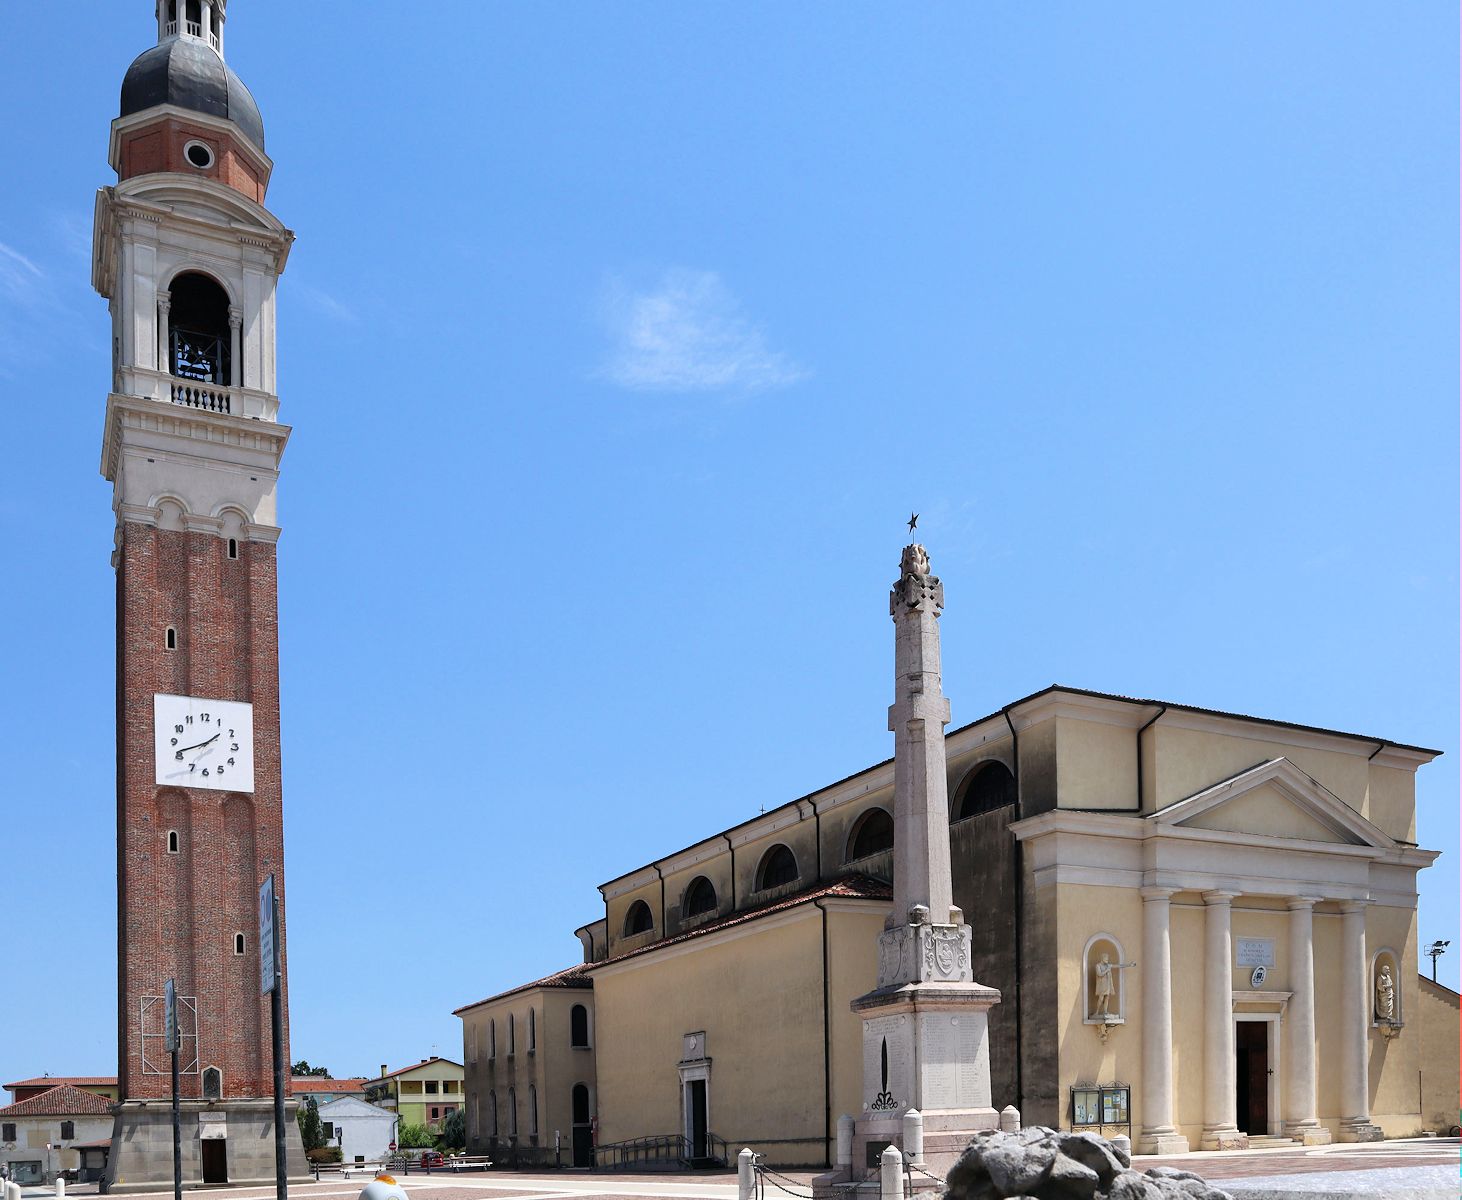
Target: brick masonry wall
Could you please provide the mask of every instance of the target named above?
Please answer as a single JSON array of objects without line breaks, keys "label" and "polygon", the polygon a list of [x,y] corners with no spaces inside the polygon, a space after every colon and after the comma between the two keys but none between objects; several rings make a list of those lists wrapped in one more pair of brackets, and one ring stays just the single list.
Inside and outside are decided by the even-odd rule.
[{"label": "brick masonry wall", "polygon": [[[260,1098],[272,1095],[269,1001],[259,993],[258,886],[273,871],[279,900],[281,948],[285,943],[275,547],[271,543],[239,541],[239,559],[228,559],[226,540],[208,533],[169,531],[131,522],[123,524],[118,571],[119,1078],[124,1099],[162,1099],[172,1094],[162,1041],[148,1045],[148,1059],[160,1072],[143,1073],[140,1012],[145,997],[161,997],[168,977],[176,978],[180,996],[197,996],[198,1072],[182,1076],[182,1097],[201,1098],[202,1070],[213,1065],[222,1070],[224,1098]],[[251,795],[155,785],[153,693],[243,701],[253,703],[255,792]],[[167,831],[179,832],[179,854],[167,853]],[[164,648],[167,627],[177,629],[177,649]],[[245,955],[233,952],[237,932],[245,934]],[[160,999],[154,1027],[162,1027]],[[285,1061],[289,1062],[286,1014]]]},{"label": "brick masonry wall", "polygon": [[[242,150],[234,136],[221,136],[216,129],[168,115],[151,124],[129,131],[121,142],[118,175],[120,181],[142,174],[169,172],[203,176],[221,183],[260,203],[264,201],[268,180]],[[207,144],[214,151],[214,164],[202,170],[189,162],[183,151],[187,143],[195,139]]]}]

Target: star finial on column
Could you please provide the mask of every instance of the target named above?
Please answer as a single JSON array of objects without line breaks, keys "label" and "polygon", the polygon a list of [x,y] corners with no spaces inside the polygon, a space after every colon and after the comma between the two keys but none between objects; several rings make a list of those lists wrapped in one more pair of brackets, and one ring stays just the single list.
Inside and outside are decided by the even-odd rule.
[{"label": "star finial on column", "polygon": [[911,536],[916,528],[919,515],[918,513],[912,513],[907,523]]}]

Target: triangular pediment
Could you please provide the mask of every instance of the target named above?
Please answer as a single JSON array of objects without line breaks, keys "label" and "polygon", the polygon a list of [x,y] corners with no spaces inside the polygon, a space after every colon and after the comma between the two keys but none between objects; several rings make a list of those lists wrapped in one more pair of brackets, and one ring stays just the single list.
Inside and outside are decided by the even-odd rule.
[{"label": "triangular pediment", "polygon": [[1390,837],[1285,757],[1259,764],[1154,813],[1148,819],[1158,824],[1275,838],[1392,849],[1396,845]]}]

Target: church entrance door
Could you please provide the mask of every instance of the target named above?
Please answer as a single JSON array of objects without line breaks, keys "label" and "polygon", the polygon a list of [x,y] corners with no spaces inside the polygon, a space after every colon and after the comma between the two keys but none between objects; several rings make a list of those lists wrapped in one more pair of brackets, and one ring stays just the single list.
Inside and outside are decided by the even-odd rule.
[{"label": "church entrance door", "polygon": [[1269,1021],[1237,1021],[1235,1032],[1236,1074],[1236,1117],[1239,1128],[1253,1137],[1269,1134],[1269,1098],[1271,1069],[1269,1063]]},{"label": "church entrance door", "polygon": [[572,1090],[572,1148],[573,1166],[578,1167],[594,1167],[593,1130],[588,1087],[583,1084],[576,1084]]},{"label": "church entrance door", "polygon": [[687,1121],[692,1160],[699,1162],[708,1157],[707,1134],[708,1130],[707,1109],[706,1079],[695,1079],[687,1082],[686,1088]]},{"label": "church entrance door", "polygon": [[221,1138],[207,1138],[200,1141],[201,1152],[202,1179],[205,1184],[219,1184],[228,1182],[226,1145],[228,1140]]}]

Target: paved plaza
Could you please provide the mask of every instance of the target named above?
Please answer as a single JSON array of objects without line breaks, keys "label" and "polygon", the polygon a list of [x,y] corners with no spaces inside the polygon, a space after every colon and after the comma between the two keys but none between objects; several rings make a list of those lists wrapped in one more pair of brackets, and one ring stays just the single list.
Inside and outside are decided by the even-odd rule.
[{"label": "paved plaza", "polygon": [[[1305,1150],[1242,1151],[1162,1157],[1139,1156],[1132,1161],[1138,1170],[1160,1165],[1195,1171],[1241,1200],[1339,1200],[1351,1197],[1383,1197],[1389,1200],[1454,1200],[1462,1195],[1458,1140],[1426,1139],[1370,1144],[1339,1144]],[[737,1193],[734,1172],[637,1175],[567,1171],[539,1173],[492,1172],[398,1176],[412,1200],[735,1200]],[[354,1200],[368,1179],[364,1173],[290,1186],[290,1195],[301,1200]],[[788,1191],[767,1180],[766,1200],[808,1195],[814,1171],[778,1172]],[[224,1189],[229,1200],[274,1200],[274,1189],[266,1188]],[[52,1188],[24,1188],[24,1200],[53,1200]],[[69,1196],[96,1196],[95,1184],[68,1188]],[[187,1189],[187,1196],[218,1195],[222,1188]],[[166,1200],[173,1193],[169,1189],[140,1195]]]}]

